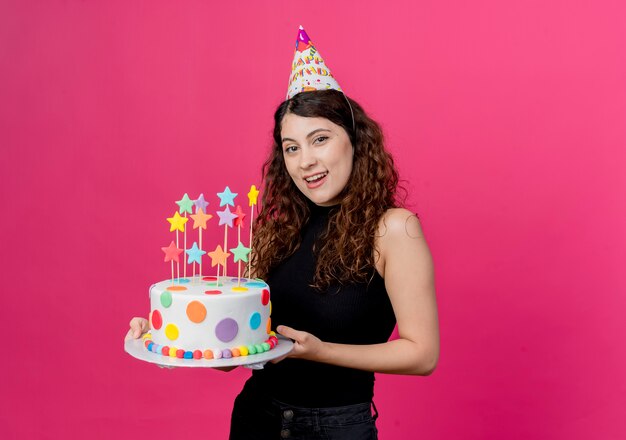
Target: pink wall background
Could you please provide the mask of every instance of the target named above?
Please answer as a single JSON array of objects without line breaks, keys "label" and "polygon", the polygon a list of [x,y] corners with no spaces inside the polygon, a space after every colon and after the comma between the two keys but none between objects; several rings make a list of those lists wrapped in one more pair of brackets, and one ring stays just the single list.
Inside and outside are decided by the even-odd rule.
[{"label": "pink wall background", "polygon": [[148,314],[147,286],[168,274],[159,249],[169,238],[166,221],[183,192],[215,194],[227,184],[240,193],[259,180],[260,166],[269,145],[273,111],[285,94],[297,25],[303,24],[348,94],[359,101],[382,123],[410,195],[408,203],[421,217],[436,263],[442,351],[438,370],[428,378],[378,375],[376,394],[381,439],[619,439],[626,437],[625,281],[623,267],[626,256],[626,58],[623,44],[626,12],[623,2],[501,1],[296,2],[266,1],[247,2],[89,1],[2,2],[0,9],[0,148],[2,262],[1,348],[0,431],[3,439],[145,438],[225,438],[232,401],[250,372],[241,368],[229,374],[206,370],[165,370],[134,360],[121,350],[130,316]]}]

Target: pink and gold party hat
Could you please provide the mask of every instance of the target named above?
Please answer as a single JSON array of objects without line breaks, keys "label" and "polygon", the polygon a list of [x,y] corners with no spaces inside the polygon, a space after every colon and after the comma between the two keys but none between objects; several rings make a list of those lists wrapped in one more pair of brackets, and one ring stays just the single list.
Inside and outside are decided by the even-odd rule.
[{"label": "pink and gold party hat", "polygon": [[317,50],[302,26],[300,26],[297,37],[294,58],[288,87],[287,100],[301,92],[308,91],[334,89],[340,91],[342,90],[333,76],[330,70]]}]

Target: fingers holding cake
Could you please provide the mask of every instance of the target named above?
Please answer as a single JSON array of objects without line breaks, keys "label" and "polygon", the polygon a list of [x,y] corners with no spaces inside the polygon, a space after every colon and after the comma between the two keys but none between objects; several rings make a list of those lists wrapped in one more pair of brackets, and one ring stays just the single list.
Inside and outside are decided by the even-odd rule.
[{"label": "fingers holding cake", "polygon": [[140,317],[135,317],[130,320],[129,326],[130,328],[124,340],[132,339],[136,339],[140,337],[150,329],[148,320],[144,318]]},{"label": "fingers holding cake", "polygon": [[[308,360],[319,361],[323,358],[324,353],[325,343],[311,333],[294,329],[285,325],[279,325],[277,328],[277,332],[286,337],[293,340],[294,344],[293,348],[287,357],[299,358]],[[281,357],[277,362],[283,359]]]}]

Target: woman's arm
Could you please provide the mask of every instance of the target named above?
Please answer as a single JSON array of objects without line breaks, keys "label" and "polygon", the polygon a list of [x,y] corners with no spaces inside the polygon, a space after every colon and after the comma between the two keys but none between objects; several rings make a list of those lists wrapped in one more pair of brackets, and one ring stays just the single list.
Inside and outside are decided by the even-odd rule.
[{"label": "woman's arm", "polygon": [[418,220],[415,215],[404,209],[392,209],[387,212],[379,224],[379,236],[376,244],[380,257],[376,264],[378,272],[383,276],[386,288],[392,304],[397,321],[399,338],[382,344],[366,345],[352,345],[323,342],[313,335],[284,326],[278,326],[278,332],[295,341],[294,348],[289,356],[346,367],[382,373],[428,375],[434,371],[439,358],[439,340],[438,317],[435,293],[432,259]]}]

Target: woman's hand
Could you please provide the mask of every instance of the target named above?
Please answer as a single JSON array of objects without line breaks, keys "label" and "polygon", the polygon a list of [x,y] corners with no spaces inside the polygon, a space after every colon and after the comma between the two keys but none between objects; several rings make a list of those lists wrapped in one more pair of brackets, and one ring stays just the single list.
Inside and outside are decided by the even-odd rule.
[{"label": "woman's hand", "polygon": [[139,338],[150,329],[148,320],[144,318],[139,317],[135,317],[131,319],[129,324],[130,328],[124,340],[134,339],[138,339]]},{"label": "woman's hand", "polygon": [[280,325],[276,328],[278,333],[294,341],[294,345],[292,351],[288,354],[273,361],[274,363],[278,362],[286,357],[290,357],[316,361],[322,360],[322,355],[325,345],[325,343],[310,333],[302,331],[299,331],[284,325]]}]

